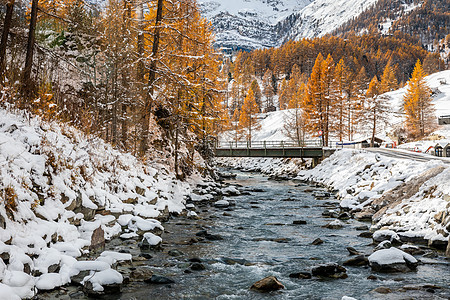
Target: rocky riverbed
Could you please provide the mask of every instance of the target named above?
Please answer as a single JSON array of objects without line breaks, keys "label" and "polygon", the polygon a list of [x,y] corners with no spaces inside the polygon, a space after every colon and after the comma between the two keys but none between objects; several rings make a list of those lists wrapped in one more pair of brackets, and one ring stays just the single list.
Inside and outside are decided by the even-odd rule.
[{"label": "rocky riverbed", "polygon": [[[339,202],[334,195],[322,187],[298,181],[276,181],[255,173],[244,173],[231,171],[223,187],[213,182],[200,185],[188,201],[186,212],[178,216],[173,216],[163,223],[165,230],[161,233],[162,243],[154,245],[142,245],[142,235],[127,239],[117,238],[106,244],[106,250],[129,255],[116,260],[112,267],[124,277],[123,284],[110,288],[104,298],[109,299],[256,299],[266,298],[289,299],[340,299],[345,296],[361,299],[446,299],[450,297],[449,284],[450,272],[449,261],[444,258],[442,251],[422,245],[403,244],[393,232],[385,231],[372,236],[368,223],[353,219],[352,215],[339,209]],[[37,295],[37,299],[87,299],[88,289],[74,279],[71,284],[59,290]],[[276,291],[263,294],[255,288],[250,289],[256,282],[268,276],[274,276],[284,288],[275,283]],[[82,259],[92,260],[97,257],[91,256]]]}]

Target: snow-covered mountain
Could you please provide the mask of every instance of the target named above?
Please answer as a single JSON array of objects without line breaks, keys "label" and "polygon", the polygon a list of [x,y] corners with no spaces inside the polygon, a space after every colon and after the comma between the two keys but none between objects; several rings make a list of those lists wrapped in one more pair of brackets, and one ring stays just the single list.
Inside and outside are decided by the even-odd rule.
[{"label": "snow-covered mountain", "polygon": [[215,0],[200,0],[199,2],[203,15],[212,22],[216,33],[217,45],[225,47],[251,49],[266,47],[270,47],[279,45],[279,35],[275,26],[287,18],[310,4],[314,0],[229,0],[225,1]]},{"label": "snow-covered mountain", "polygon": [[304,37],[314,37],[321,36],[332,31],[350,19],[356,16],[379,0],[232,0],[228,1],[208,0],[200,0],[199,2],[203,15],[211,21],[216,31],[216,44],[220,46],[241,49],[250,49],[277,46],[289,39],[299,40]]}]

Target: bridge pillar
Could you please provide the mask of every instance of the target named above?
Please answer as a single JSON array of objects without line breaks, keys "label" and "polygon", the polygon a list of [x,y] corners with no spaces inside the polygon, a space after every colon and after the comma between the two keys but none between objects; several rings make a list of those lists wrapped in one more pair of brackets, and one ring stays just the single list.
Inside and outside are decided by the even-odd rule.
[{"label": "bridge pillar", "polygon": [[320,163],[320,159],[319,157],[315,157],[313,158],[312,159],[312,167],[314,168]]}]

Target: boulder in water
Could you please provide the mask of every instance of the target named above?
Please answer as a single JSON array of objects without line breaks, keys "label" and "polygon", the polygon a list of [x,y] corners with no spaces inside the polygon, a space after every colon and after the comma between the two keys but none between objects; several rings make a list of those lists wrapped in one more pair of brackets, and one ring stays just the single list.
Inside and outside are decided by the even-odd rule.
[{"label": "boulder in water", "polygon": [[168,284],[175,283],[175,281],[170,278],[164,276],[156,275],[152,275],[149,279],[145,280],[146,283],[157,284]]},{"label": "boulder in water", "polygon": [[344,279],[348,277],[346,273],[346,269],[343,267],[335,263],[331,263],[327,264],[323,264],[312,268],[312,275],[315,276],[320,277],[335,278],[339,278]]},{"label": "boulder in water", "polygon": [[312,242],[312,245],[319,245],[324,243],[324,241],[322,239],[318,238],[316,239]]},{"label": "boulder in water", "polygon": [[373,271],[385,273],[406,272],[417,269],[418,262],[413,256],[407,253],[396,248],[391,247],[393,248],[378,250],[368,257],[369,263]]},{"label": "boulder in water", "polygon": [[308,272],[299,272],[297,273],[292,273],[288,276],[291,278],[302,279],[310,279],[312,276],[312,274]]},{"label": "boulder in water", "polygon": [[359,256],[355,256],[349,259],[342,264],[345,266],[364,266],[369,264],[368,259],[368,258],[363,255],[357,255]]},{"label": "boulder in water", "polygon": [[262,279],[253,284],[250,289],[255,291],[262,292],[269,292],[278,290],[284,288],[284,286],[276,277],[272,276],[268,276],[268,277]]}]

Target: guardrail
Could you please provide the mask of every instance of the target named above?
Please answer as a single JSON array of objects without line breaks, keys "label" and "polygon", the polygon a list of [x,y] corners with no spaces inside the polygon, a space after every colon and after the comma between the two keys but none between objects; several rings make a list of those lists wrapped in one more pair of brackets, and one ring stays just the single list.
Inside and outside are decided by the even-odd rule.
[{"label": "guardrail", "polygon": [[216,149],[238,149],[257,148],[261,148],[265,149],[270,148],[288,148],[311,147],[322,147],[322,140],[318,139],[314,140],[305,140],[300,142],[288,141],[217,141],[215,145]]}]

